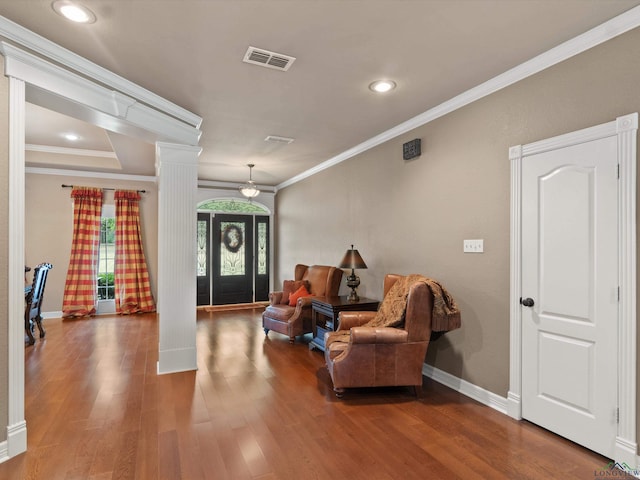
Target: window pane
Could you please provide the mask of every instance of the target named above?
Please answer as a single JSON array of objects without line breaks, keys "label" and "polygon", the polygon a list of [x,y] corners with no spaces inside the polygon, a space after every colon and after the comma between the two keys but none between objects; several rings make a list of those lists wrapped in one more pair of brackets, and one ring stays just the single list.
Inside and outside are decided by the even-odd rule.
[{"label": "window pane", "polygon": [[111,217],[103,217],[101,221],[100,243],[99,247],[98,266],[97,291],[98,300],[106,300],[115,298],[114,281],[115,253],[115,218]]},{"label": "window pane", "polygon": [[203,210],[219,212],[232,213],[270,213],[264,208],[254,203],[242,200],[232,199],[218,199],[214,200],[208,200],[198,204],[198,210]]},{"label": "window pane", "polygon": [[207,275],[207,229],[208,221],[197,221],[197,276],[203,277]]},{"label": "window pane", "polygon": [[221,276],[245,275],[245,247],[244,242],[245,228],[245,224],[241,222],[221,222],[220,225],[221,244],[220,253]]},{"label": "window pane", "polygon": [[266,222],[259,222],[257,225],[257,254],[258,264],[257,271],[258,275],[267,275],[267,226]]}]

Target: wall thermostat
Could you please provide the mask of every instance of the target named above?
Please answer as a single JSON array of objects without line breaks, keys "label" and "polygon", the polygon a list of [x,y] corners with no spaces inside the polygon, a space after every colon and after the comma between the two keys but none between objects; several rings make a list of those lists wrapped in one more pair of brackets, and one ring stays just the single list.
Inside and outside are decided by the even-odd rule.
[{"label": "wall thermostat", "polygon": [[403,144],[403,159],[408,160],[412,159],[421,155],[421,139],[415,139],[410,141]]}]

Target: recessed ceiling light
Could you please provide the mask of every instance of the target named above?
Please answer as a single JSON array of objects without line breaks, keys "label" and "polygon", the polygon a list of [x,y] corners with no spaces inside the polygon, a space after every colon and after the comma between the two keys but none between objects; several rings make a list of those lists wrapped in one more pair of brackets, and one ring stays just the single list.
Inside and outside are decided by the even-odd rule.
[{"label": "recessed ceiling light", "polygon": [[369,87],[372,91],[379,93],[384,93],[388,92],[392,90],[396,87],[396,83],[390,80],[379,80],[370,84]]},{"label": "recessed ceiling light", "polygon": [[79,138],[79,136],[75,134],[71,133],[68,133],[63,135],[65,139],[66,139],[70,141],[77,141]]},{"label": "recessed ceiling light", "polygon": [[69,0],[57,0],[52,3],[52,7],[55,12],[69,20],[78,23],[93,23],[96,21],[96,17],[94,13],[82,4]]}]

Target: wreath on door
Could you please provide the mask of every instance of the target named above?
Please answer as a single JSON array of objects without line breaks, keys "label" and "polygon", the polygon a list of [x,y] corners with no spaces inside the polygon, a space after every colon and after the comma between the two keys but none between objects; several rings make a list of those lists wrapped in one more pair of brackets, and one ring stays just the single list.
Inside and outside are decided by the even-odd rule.
[{"label": "wreath on door", "polygon": [[235,253],[239,251],[243,244],[243,235],[241,229],[236,225],[228,225],[223,231],[223,242],[225,246],[230,252]]}]

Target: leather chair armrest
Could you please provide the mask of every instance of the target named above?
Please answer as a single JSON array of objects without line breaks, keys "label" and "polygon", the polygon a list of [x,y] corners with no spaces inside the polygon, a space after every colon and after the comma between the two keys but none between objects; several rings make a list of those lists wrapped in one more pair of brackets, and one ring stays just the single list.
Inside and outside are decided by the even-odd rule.
[{"label": "leather chair armrest", "polygon": [[354,327],[361,326],[374,318],[377,312],[369,311],[344,311],[339,313],[338,322],[338,331],[345,331],[349,330]]},{"label": "leather chair armrest", "polygon": [[351,329],[351,343],[356,344],[381,344],[402,343],[406,343],[408,339],[408,333],[406,330],[389,327],[355,327]]},{"label": "leather chair armrest", "polygon": [[298,298],[297,303],[299,305],[303,307],[311,306],[313,296],[309,296],[305,297],[302,297]]},{"label": "leather chair armrest", "polygon": [[307,297],[302,297],[298,298],[295,306],[295,310],[291,317],[289,321],[296,319],[302,315],[303,311],[310,311],[311,307],[311,301],[312,297],[311,296]]},{"label": "leather chair armrest", "polygon": [[281,303],[282,297],[284,292],[282,291],[277,291],[273,292],[269,292],[269,299],[270,305],[276,305]]}]

